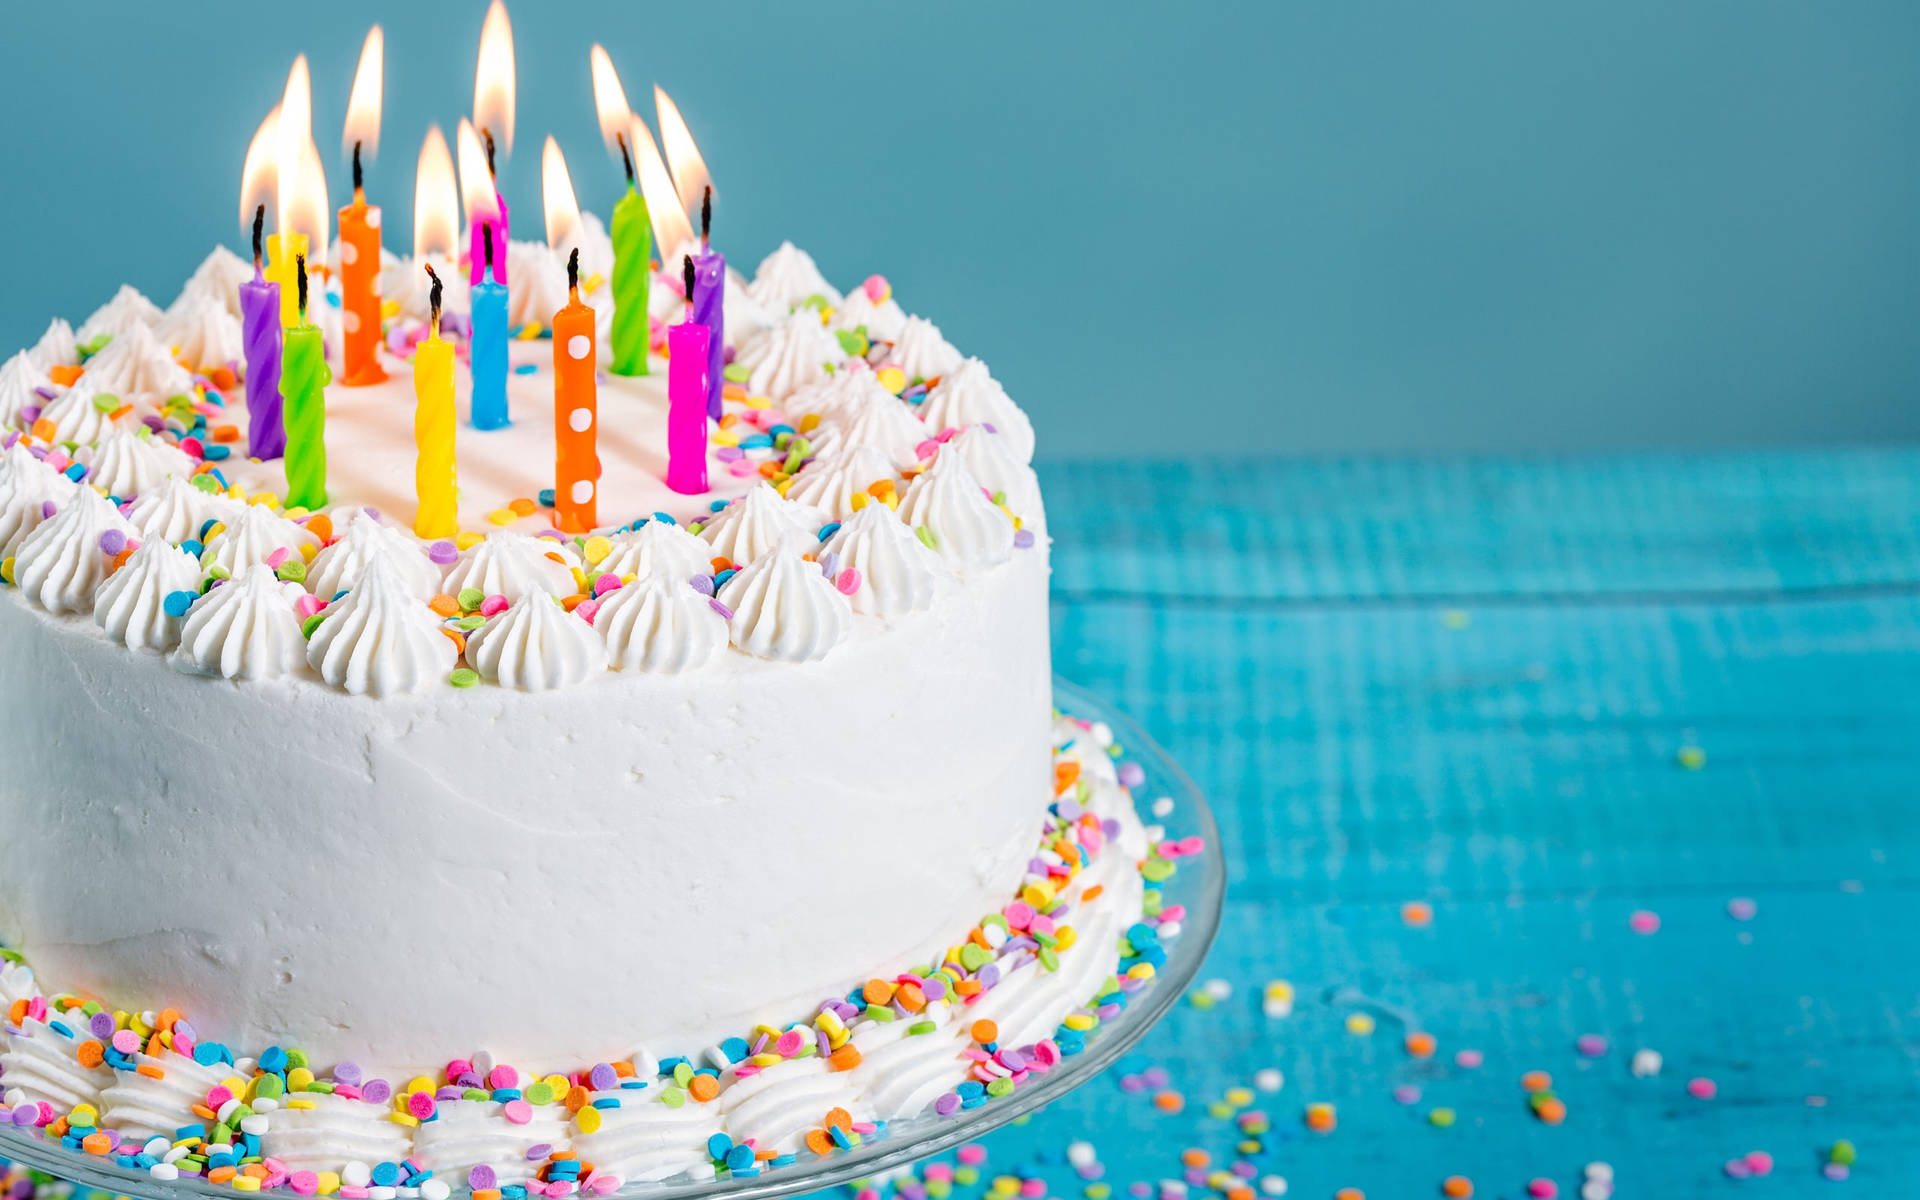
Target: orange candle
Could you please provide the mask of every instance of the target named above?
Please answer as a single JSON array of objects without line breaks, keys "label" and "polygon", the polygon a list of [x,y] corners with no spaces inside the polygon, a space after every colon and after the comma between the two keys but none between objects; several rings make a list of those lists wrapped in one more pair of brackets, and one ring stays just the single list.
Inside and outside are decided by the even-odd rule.
[{"label": "orange candle", "polygon": [[597,406],[595,310],[580,300],[578,289],[579,252],[575,248],[568,258],[569,300],[554,316],[551,324],[555,379],[556,472],[554,492],[557,528],[566,533],[587,533],[597,526],[597,484],[600,473],[597,451]]},{"label": "orange candle", "polygon": [[345,386],[363,386],[382,382],[388,377],[377,357],[382,338],[381,305],[378,284],[381,262],[381,209],[365,203],[359,146],[356,142],[353,153],[354,203],[339,210],[340,256]]}]

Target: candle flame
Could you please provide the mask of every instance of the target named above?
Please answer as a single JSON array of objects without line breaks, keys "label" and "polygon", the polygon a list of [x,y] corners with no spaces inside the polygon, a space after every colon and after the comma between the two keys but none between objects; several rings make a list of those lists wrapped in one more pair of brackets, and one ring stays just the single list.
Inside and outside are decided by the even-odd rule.
[{"label": "candle flame", "polygon": [[281,104],[274,134],[277,214],[277,230],[283,234],[305,234],[309,240],[308,253],[311,261],[319,262],[325,259],[331,216],[327,200],[324,168],[311,134],[311,86],[307,60],[300,54],[292,65]]},{"label": "candle flame", "polygon": [[276,104],[261,123],[248,146],[243,166],[243,178],[240,193],[241,222],[243,227],[250,227],[257,207],[264,204],[277,215],[277,147],[279,108]]},{"label": "candle flame", "polygon": [[459,207],[453,160],[442,131],[435,124],[429,130],[419,152],[414,201],[414,257],[418,262],[433,257],[443,261],[455,259]]},{"label": "candle flame", "polygon": [[681,211],[690,214],[698,211],[705,190],[711,183],[709,172],[676,105],[657,84],[654,89],[660,137],[675,186]]},{"label": "candle flame", "polygon": [[654,243],[663,258],[693,240],[693,231],[685,211],[681,206],[666,167],[644,121],[636,117],[628,125],[628,137],[634,151],[638,180],[652,225]]},{"label": "candle flame", "polygon": [[550,247],[558,250],[576,238],[581,223],[577,199],[565,159],[554,138],[550,134],[544,141],[542,156],[542,183],[547,239]]},{"label": "candle flame", "polygon": [[384,41],[382,27],[376,24],[367,33],[350,93],[343,135],[343,153],[350,157],[356,144],[360,145],[363,159],[371,160],[377,152],[380,130],[383,83]]},{"label": "candle flame", "polygon": [[470,225],[480,217],[493,218],[498,212],[498,197],[491,177],[487,169],[484,147],[473,124],[464,117],[457,128],[456,149],[462,208]]},{"label": "candle flame", "polygon": [[590,51],[590,64],[594,97],[600,128],[606,147],[610,153],[618,154],[618,138],[625,133],[632,116],[625,93],[617,73],[605,48],[596,43]]},{"label": "candle flame", "polygon": [[486,130],[495,138],[502,153],[511,151],[515,116],[516,82],[512,29],[502,0],[493,0],[483,25],[476,68],[473,120],[478,128]]}]

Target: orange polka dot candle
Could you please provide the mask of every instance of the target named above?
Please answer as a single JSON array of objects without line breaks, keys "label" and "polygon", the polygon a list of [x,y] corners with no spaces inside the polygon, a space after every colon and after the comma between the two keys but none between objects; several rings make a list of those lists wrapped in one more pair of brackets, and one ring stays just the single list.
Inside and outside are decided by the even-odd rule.
[{"label": "orange polka dot candle", "polygon": [[597,491],[599,472],[597,449],[597,350],[595,336],[595,310],[581,301],[579,294],[579,252],[575,248],[568,260],[569,301],[555,313],[552,324],[555,406],[556,466],[554,495],[557,527],[565,533],[585,533],[597,525]]}]

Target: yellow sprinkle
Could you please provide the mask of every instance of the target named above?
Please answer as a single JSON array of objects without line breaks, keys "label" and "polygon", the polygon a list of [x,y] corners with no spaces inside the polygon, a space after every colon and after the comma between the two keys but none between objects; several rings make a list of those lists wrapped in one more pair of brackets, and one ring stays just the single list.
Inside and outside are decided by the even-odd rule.
[{"label": "yellow sprinkle", "polygon": [[583,290],[590,292],[597,291],[604,281],[603,276],[596,273],[584,277],[581,282]]},{"label": "yellow sprinkle", "polygon": [[1698,770],[1706,766],[1707,756],[1705,750],[1699,746],[1690,744],[1681,747],[1677,754],[1677,760],[1680,766],[1689,770]]},{"label": "yellow sprinkle", "polygon": [[607,537],[597,535],[587,539],[582,548],[585,559],[589,565],[597,565],[611,553],[612,543]]},{"label": "yellow sprinkle", "polygon": [[463,551],[470,549],[484,540],[484,535],[468,531],[463,531],[455,535],[455,544],[457,549]]},{"label": "yellow sprinkle", "polygon": [[508,508],[498,508],[488,513],[486,519],[491,523],[497,526],[503,526],[513,523],[518,517]]},{"label": "yellow sprinkle", "polygon": [[1069,1028],[1079,1031],[1085,1031],[1094,1028],[1096,1021],[1092,1016],[1082,1013],[1073,1013],[1064,1018],[1063,1023]]},{"label": "yellow sprinkle", "polygon": [[319,1191],[323,1194],[331,1194],[339,1188],[341,1181],[338,1173],[331,1171],[323,1171],[318,1173]]},{"label": "yellow sprinkle", "polygon": [[801,417],[797,428],[800,433],[810,433],[820,425],[822,418],[819,413],[808,413]]},{"label": "yellow sprinkle", "polygon": [[285,1100],[285,1107],[290,1109],[309,1110],[317,1108],[317,1102],[311,1098],[299,1097]]},{"label": "yellow sprinkle", "polygon": [[1374,1032],[1377,1024],[1371,1015],[1361,1012],[1356,1012],[1348,1016],[1345,1022],[1345,1026],[1348,1032],[1357,1036],[1367,1036]]},{"label": "yellow sprinkle", "polygon": [[863,491],[856,491],[851,496],[851,507],[852,511],[857,512],[863,509],[870,499],[869,495]]},{"label": "yellow sprinkle", "polygon": [[1063,951],[1073,946],[1077,941],[1077,931],[1071,926],[1058,926],[1055,933],[1056,941],[1055,949]]},{"label": "yellow sprinkle", "polygon": [[518,335],[520,341],[538,340],[544,330],[543,326],[536,322],[530,322],[522,328]]},{"label": "yellow sprinkle", "polygon": [[410,1127],[417,1127],[419,1123],[418,1119],[414,1117],[409,1113],[395,1111],[388,1114],[388,1119],[394,1124]]},{"label": "yellow sprinkle", "polygon": [[1129,968],[1127,973],[1129,978],[1143,980],[1153,979],[1156,972],[1150,963],[1140,962]]},{"label": "yellow sprinkle", "polygon": [[566,1077],[556,1074],[550,1074],[542,1080],[547,1083],[557,1097],[565,1096],[571,1085]]},{"label": "yellow sprinkle", "polygon": [[1224,1095],[1225,1101],[1237,1107],[1246,1107],[1254,1102],[1255,1095],[1252,1090],[1242,1086],[1237,1086],[1228,1089]]},{"label": "yellow sprinkle", "polygon": [[300,546],[300,554],[304,561],[311,563],[321,548],[313,542],[303,542]]},{"label": "yellow sprinkle", "polygon": [[295,1067],[288,1072],[287,1085],[290,1090],[303,1091],[314,1081],[314,1073],[308,1067]]},{"label": "yellow sprinkle", "polygon": [[600,1128],[602,1119],[600,1110],[590,1105],[581,1108],[576,1115],[577,1128],[583,1134],[592,1134]]},{"label": "yellow sprinkle", "polygon": [[875,379],[892,394],[899,395],[904,389],[907,383],[906,376],[900,368],[889,366],[876,371]]},{"label": "yellow sprinkle", "polygon": [[763,396],[746,396],[744,403],[749,409],[760,410],[770,409],[772,403],[769,397]]},{"label": "yellow sprinkle", "polygon": [[717,429],[710,433],[710,439],[715,445],[726,446],[738,446],[740,437],[730,431],[723,429]]},{"label": "yellow sprinkle", "polygon": [[260,1187],[260,1181],[257,1177],[242,1175],[236,1175],[229,1182],[234,1189],[244,1191],[258,1191]]}]

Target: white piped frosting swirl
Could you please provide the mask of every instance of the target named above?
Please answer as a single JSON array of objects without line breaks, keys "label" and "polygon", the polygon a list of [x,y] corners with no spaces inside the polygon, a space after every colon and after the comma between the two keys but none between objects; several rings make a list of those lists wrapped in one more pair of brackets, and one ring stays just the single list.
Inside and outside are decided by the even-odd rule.
[{"label": "white piped frosting swirl", "polygon": [[547,1145],[552,1153],[567,1150],[570,1115],[559,1103],[531,1106],[531,1118],[523,1124],[515,1124],[504,1115],[504,1103],[491,1100],[462,1099],[441,1101],[433,1119],[415,1128],[412,1160],[433,1171],[461,1175],[478,1163],[492,1167],[497,1184],[522,1184],[533,1176],[545,1156],[529,1159],[527,1151],[536,1145]]},{"label": "white piped frosting swirl", "polygon": [[893,341],[899,336],[907,319],[906,313],[891,296],[876,304],[862,287],[854,287],[836,309],[831,322],[835,328],[849,331],[864,327],[872,341]]},{"label": "white piped frosting swirl", "polygon": [[90,370],[42,409],[41,418],[52,425],[52,442],[88,445],[97,441],[116,424],[111,414],[121,406],[118,402],[110,408],[102,408],[95,400],[103,395],[124,402],[124,398],[104,391]]},{"label": "white piped frosting swirl", "polygon": [[710,575],[713,551],[708,543],[679,525],[656,519],[647,522],[637,529],[611,537],[612,550],[588,572],[595,577],[610,573],[624,578],[656,574],[686,582],[696,575]]},{"label": "white piped frosting swirl", "polygon": [[185,362],[204,368],[229,365],[242,359],[244,352],[241,321],[219,295],[186,291],[165,315],[157,331],[160,341],[174,350]]},{"label": "white piped frosting swirl", "polygon": [[864,493],[872,485],[883,480],[897,480],[897,475],[884,453],[869,445],[854,444],[842,447],[832,454],[809,464],[800,472],[787,491],[787,498],[819,509],[831,519],[843,521],[855,512],[852,501],[855,493]]},{"label": "white piped frosting swirl", "polygon": [[615,1100],[619,1106],[599,1109],[600,1125],[593,1133],[580,1133],[576,1125],[571,1141],[572,1148],[583,1158],[629,1182],[656,1182],[686,1176],[711,1179],[715,1171],[706,1145],[712,1134],[720,1131],[721,1122],[711,1104],[668,1105],[661,1100],[665,1089],[657,1084],[643,1089],[614,1089],[592,1093],[591,1101]]},{"label": "white piped frosting swirl", "polygon": [[286,558],[300,558],[303,546],[317,546],[319,540],[304,527],[260,504],[248,504],[234,518],[209,535],[202,558],[203,568],[220,567],[235,577],[254,565],[266,565],[273,568],[279,565],[268,560],[283,550]]},{"label": "white piped frosting swirl", "polygon": [[306,646],[307,663],[329,684],[355,695],[381,696],[422,691],[444,679],[459,656],[452,641],[441,632],[440,622],[413,592],[398,559],[378,553],[369,560],[345,596],[329,606]]},{"label": "white piped frosting swirl", "polygon": [[920,416],[929,430],[936,433],[948,428],[958,429],[976,425],[990,425],[1002,436],[1022,464],[1030,463],[1035,445],[1035,435],[1029,418],[1010,398],[979,358],[969,358],[940,380],[928,393],[920,408]]},{"label": "white piped frosting swirl", "polygon": [[873,501],[847,519],[821,549],[821,558],[832,554],[836,571],[857,570],[860,583],[849,599],[855,613],[889,618],[930,607],[937,595],[951,582],[951,570],[887,505]]},{"label": "white piped frosting swirl", "polygon": [[175,476],[163,479],[154,487],[141,491],[128,512],[129,518],[144,538],[177,543],[198,538],[207,521],[214,520],[230,523],[239,519],[246,507],[237,500],[200,489],[184,478]]},{"label": "white piped frosting swirl", "polygon": [[770,484],[762,481],[707,521],[698,535],[711,547],[713,556],[726,558],[738,567],[750,564],[777,546],[790,534],[801,534],[811,541],[826,519],[816,508],[783,498]]},{"label": "white piped frosting swirl", "polygon": [[808,662],[823,658],[848,634],[852,623],[849,602],[822,574],[818,565],[803,558],[806,540],[796,535],[753,561],[725,583],[718,598],[733,611],[729,640],[738,648],[756,657],[784,662]]},{"label": "white piped frosting swirl", "polygon": [[102,534],[117,533],[123,538],[134,538],[138,533],[111,502],[89,488],[79,487],[55,515],[39,525],[23,542],[15,557],[13,576],[23,595],[51,613],[89,612],[95,588],[107,577],[108,560],[101,547]]},{"label": "white piped frosting swirl", "polygon": [[240,1074],[227,1064],[206,1066],[169,1048],[154,1057],[137,1050],[133,1056],[135,1066],[153,1069],[157,1074],[146,1074],[137,1070],[113,1071],[113,1083],[101,1092],[100,1125],[121,1132],[123,1143],[136,1144],[157,1136],[171,1141],[181,1126],[203,1122],[191,1109],[197,1103],[204,1104],[207,1093],[226,1079]]},{"label": "white piped frosting swirl", "polygon": [[164,602],[171,593],[197,590],[202,575],[195,557],[161,539],[150,539],[140,545],[123,566],[100,585],[95,594],[92,611],[95,623],[115,641],[136,650],[166,651],[178,644],[183,618],[167,614]]},{"label": "white piped frosting swirl", "polygon": [[1013,553],[1015,529],[1010,518],[988,498],[960,455],[941,450],[930,468],[914,479],[900,505],[900,518],[913,527],[925,526],[934,536],[934,548],[950,565],[962,570],[982,569],[1007,561]]},{"label": "white piped frosting swirl", "polygon": [[469,637],[465,657],[486,681],[532,693],[580,684],[607,667],[606,648],[591,624],[568,612],[552,596],[536,591],[519,598]]},{"label": "white piped frosting swirl", "polygon": [[216,244],[189,277],[176,298],[163,315],[163,326],[190,306],[190,302],[204,298],[216,301],[237,321],[242,315],[239,299],[239,287],[252,278],[252,265],[223,244]]},{"label": "white piped frosting swirl", "polygon": [[1022,526],[1043,530],[1043,509],[1038,479],[1033,469],[1017,458],[1014,444],[1006,433],[994,431],[980,425],[972,425],[951,438],[942,453],[959,452],[978,482],[990,493],[1002,495],[1007,508],[1022,521]]},{"label": "white piped frosting swirl", "polygon": [[828,366],[846,362],[846,353],[835,335],[822,324],[819,314],[808,308],[794,312],[759,335],[743,349],[738,361],[752,370],[746,388],[750,395],[763,395],[780,402],[799,390],[824,382],[829,377]]},{"label": "white piped frosting swirl", "polygon": [[164,315],[157,306],[136,288],[123,284],[109,301],[93,312],[81,326],[76,336],[79,343],[88,343],[103,333],[117,339],[137,326],[144,326],[150,333]]},{"label": "white piped frosting swirl", "polygon": [[928,431],[913,415],[906,405],[876,386],[877,395],[870,392],[857,403],[857,408],[844,417],[836,416],[823,423],[811,439],[822,452],[853,446],[870,446],[880,451],[895,468],[904,470],[919,462],[919,447],[928,437]]},{"label": "white piped frosting swirl", "polygon": [[21,424],[23,409],[43,409],[48,399],[39,389],[53,390],[54,386],[50,378],[28,351],[20,351],[0,366],[0,426],[13,426]]},{"label": "white piped frosting swirl", "polygon": [[412,1151],[411,1130],[388,1119],[389,1110],[383,1105],[337,1094],[304,1092],[287,1098],[272,1115],[270,1127],[262,1143],[262,1151],[280,1160],[288,1170],[340,1170],[347,1162],[373,1163],[402,1160]]},{"label": "white piped frosting swirl", "polygon": [[194,468],[193,460],[178,448],[151,434],[144,425],[130,425],[113,428],[90,450],[78,456],[89,466],[85,482],[115,497],[131,497],[148,493],[169,477],[183,479],[190,477]]},{"label": "white piped frosting swirl", "polygon": [[709,597],[691,588],[684,579],[650,573],[605,595],[595,613],[593,625],[605,643],[610,665],[615,669],[627,669],[666,674],[685,672],[706,664],[728,641],[728,624],[715,609]]},{"label": "white piped frosting swirl", "polygon": [[940,330],[932,321],[916,316],[909,316],[883,358],[900,366],[909,379],[933,379],[957,368],[963,357],[942,335]]},{"label": "white piped frosting swirl", "polygon": [[441,591],[441,574],[416,539],[402,530],[363,513],[346,522],[345,530],[334,542],[319,552],[310,565],[305,579],[307,590],[326,601],[342,591],[353,589],[373,562],[385,559],[394,570],[397,580],[412,596],[424,601]]},{"label": "white piped frosting swirl", "polygon": [[176,394],[189,393],[193,387],[191,377],[147,325],[134,322],[125,332],[115,336],[108,346],[88,362],[85,378],[93,380],[98,389],[118,396],[124,401],[151,404]]},{"label": "white piped frosting swirl", "polygon": [[292,603],[302,590],[296,585],[281,582],[267,565],[253,565],[203,594],[189,609],[181,629],[180,644],[168,660],[174,668],[188,674],[215,675],[231,680],[260,680],[283,676],[301,668],[305,646]]},{"label": "white piped frosting swirl", "polygon": [[44,370],[48,370],[55,366],[70,365],[76,363],[79,357],[75,334],[70,324],[64,319],[54,318],[35,344],[28,352],[36,364]]},{"label": "white piped frosting swirl", "polygon": [[77,484],[36,457],[24,444],[16,442],[7,452],[3,461],[6,469],[0,476],[0,559],[13,555],[45,518],[49,502],[57,507],[66,503],[79,488]]},{"label": "white piped frosting swirl", "polygon": [[[112,1070],[103,1066],[87,1068],[78,1061],[78,1045],[89,1036],[84,1025],[75,1025],[81,1018],[72,1015],[53,1017],[48,1022],[29,1016],[14,1032],[6,1034],[4,1051],[0,1051],[0,1068],[6,1089],[23,1091],[29,1100],[50,1102],[57,1111],[65,1113],[80,1103],[96,1103],[102,1089],[112,1081]],[[52,1022],[69,1029],[64,1034]]]},{"label": "white piped frosting swirl", "polygon": [[572,550],[559,542],[501,530],[490,535],[467,551],[445,578],[442,589],[451,595],[471,587],[487,595],[502,595],[512,602],[536,593],[563,596],[574,594],[577,585],[571,569],[575,561]]},{"label": "white piped frosting swirl", "polygon": [[756,302],[773,314],[783,314],[815,295],[822,296],[829,304],[838,305],[841,296],[827,281],[809,254],[789,241],[784,242],[761,261],[748,291]]}]

